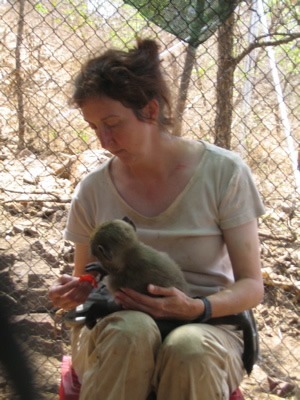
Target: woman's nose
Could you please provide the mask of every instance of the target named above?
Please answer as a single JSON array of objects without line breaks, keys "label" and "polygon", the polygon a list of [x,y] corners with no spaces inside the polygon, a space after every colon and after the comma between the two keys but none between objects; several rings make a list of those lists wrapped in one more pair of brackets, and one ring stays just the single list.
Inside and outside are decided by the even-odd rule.
[{"label": "woman's nose", "polygon": [[96,132],[96,134],[98,138],[100,141],[101,145],[103,148],[108,149],[111,145],[113,141],[113,138],[111,133],[109,129],[103,128],[98,128]]}]

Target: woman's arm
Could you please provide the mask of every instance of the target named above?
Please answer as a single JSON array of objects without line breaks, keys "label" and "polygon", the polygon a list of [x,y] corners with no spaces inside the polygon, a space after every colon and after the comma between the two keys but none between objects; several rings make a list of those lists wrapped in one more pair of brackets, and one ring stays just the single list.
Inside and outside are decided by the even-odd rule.
[{"label": "woman's arm", "polygon": [[232,264],[235,281],[233,284],[224,290],[209,296],[208,298],[211,302],[212,306],[212,315],[215,317],[237,313],[254,307],[262,301],[264,292],[261,270],[260,251],[260,247],[258,235],[257,221],[255,220],[238,227],[229,229],[223,232],[224,238]]},{"label": "woman's arm", "polygon": [[83,243],[76,243],[75,245],[74,264],[74,268],[73,275],[76,276],[80,276],[84,274],[85,272],[85,266],[89,263],[96,260],[95,259],[91,254],[90,251],[90,245],[87,243],[81,244]]}]

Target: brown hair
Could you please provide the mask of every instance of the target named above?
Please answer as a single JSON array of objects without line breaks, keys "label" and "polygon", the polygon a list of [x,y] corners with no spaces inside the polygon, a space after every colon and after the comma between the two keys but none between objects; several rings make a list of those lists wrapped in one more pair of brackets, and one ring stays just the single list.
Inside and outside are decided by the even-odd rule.
[{"label": "brown hair", "polygon": [[128,51],[123,51],[114,49],[110,49],[106,51],[101,55],[88,61],[82,68],[75,80],[75,86],[71,102],[78,107],[82,107],[86,100],[95,97],[105,96],[117,101],[121,102],[124,106],[132,109],[138,119],[145,121],[146,117],[142,114],[142,109],[147,105],[150,100],[155,99],[158,101],[160,107],[159,118],[159,125],[166,127],[172,125],[171,114],[171,107],[169,97],[169,91],[164,78],[162,75],[157,43],[153,40],[149,39],[137,39],[137,46]]}]

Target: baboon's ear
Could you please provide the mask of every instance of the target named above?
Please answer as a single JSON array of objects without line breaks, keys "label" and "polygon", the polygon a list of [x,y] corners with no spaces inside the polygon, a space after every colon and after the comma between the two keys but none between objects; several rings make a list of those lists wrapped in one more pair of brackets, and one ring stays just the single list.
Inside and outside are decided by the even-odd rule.
[{"label": "baboon's ear", "polygon": [[98,249],[107,260],[110,261],[112,260],[112,254],[109,250],[105,249],[102,245],[97,245]]},{"label": "baboon's ear", "polygon": [[123,221],[124,221],[130,224],[134,229],[136,232],[136,227],[134,223],[129,217],[125,216],[124,218],[123,216]]}]

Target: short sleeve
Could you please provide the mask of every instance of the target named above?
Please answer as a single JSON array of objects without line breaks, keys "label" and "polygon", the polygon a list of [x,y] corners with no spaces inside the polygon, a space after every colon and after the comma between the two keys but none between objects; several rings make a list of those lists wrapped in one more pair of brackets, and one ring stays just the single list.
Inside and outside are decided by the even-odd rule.
[{"label": "short sleeve", "polygon": [[88,243],[91,232],[94,228],[91,217],[88,212],[88,208],[85,206],[83,206],[78,195],[75,195],[72,200],[67,222],[66,227],[64,231],[64,238],[71,241],[75,243]]},{"label": "short sleeve", "polygon": [[221,229],[227,229],[235,227],[251,221],[251,220],[255,219],[264,214],[264,206],[253,179],[250,169],[241,159],[237,158],[234,163],[232,174],[226,187],[224,188],[219,207],[219,221]]}]

